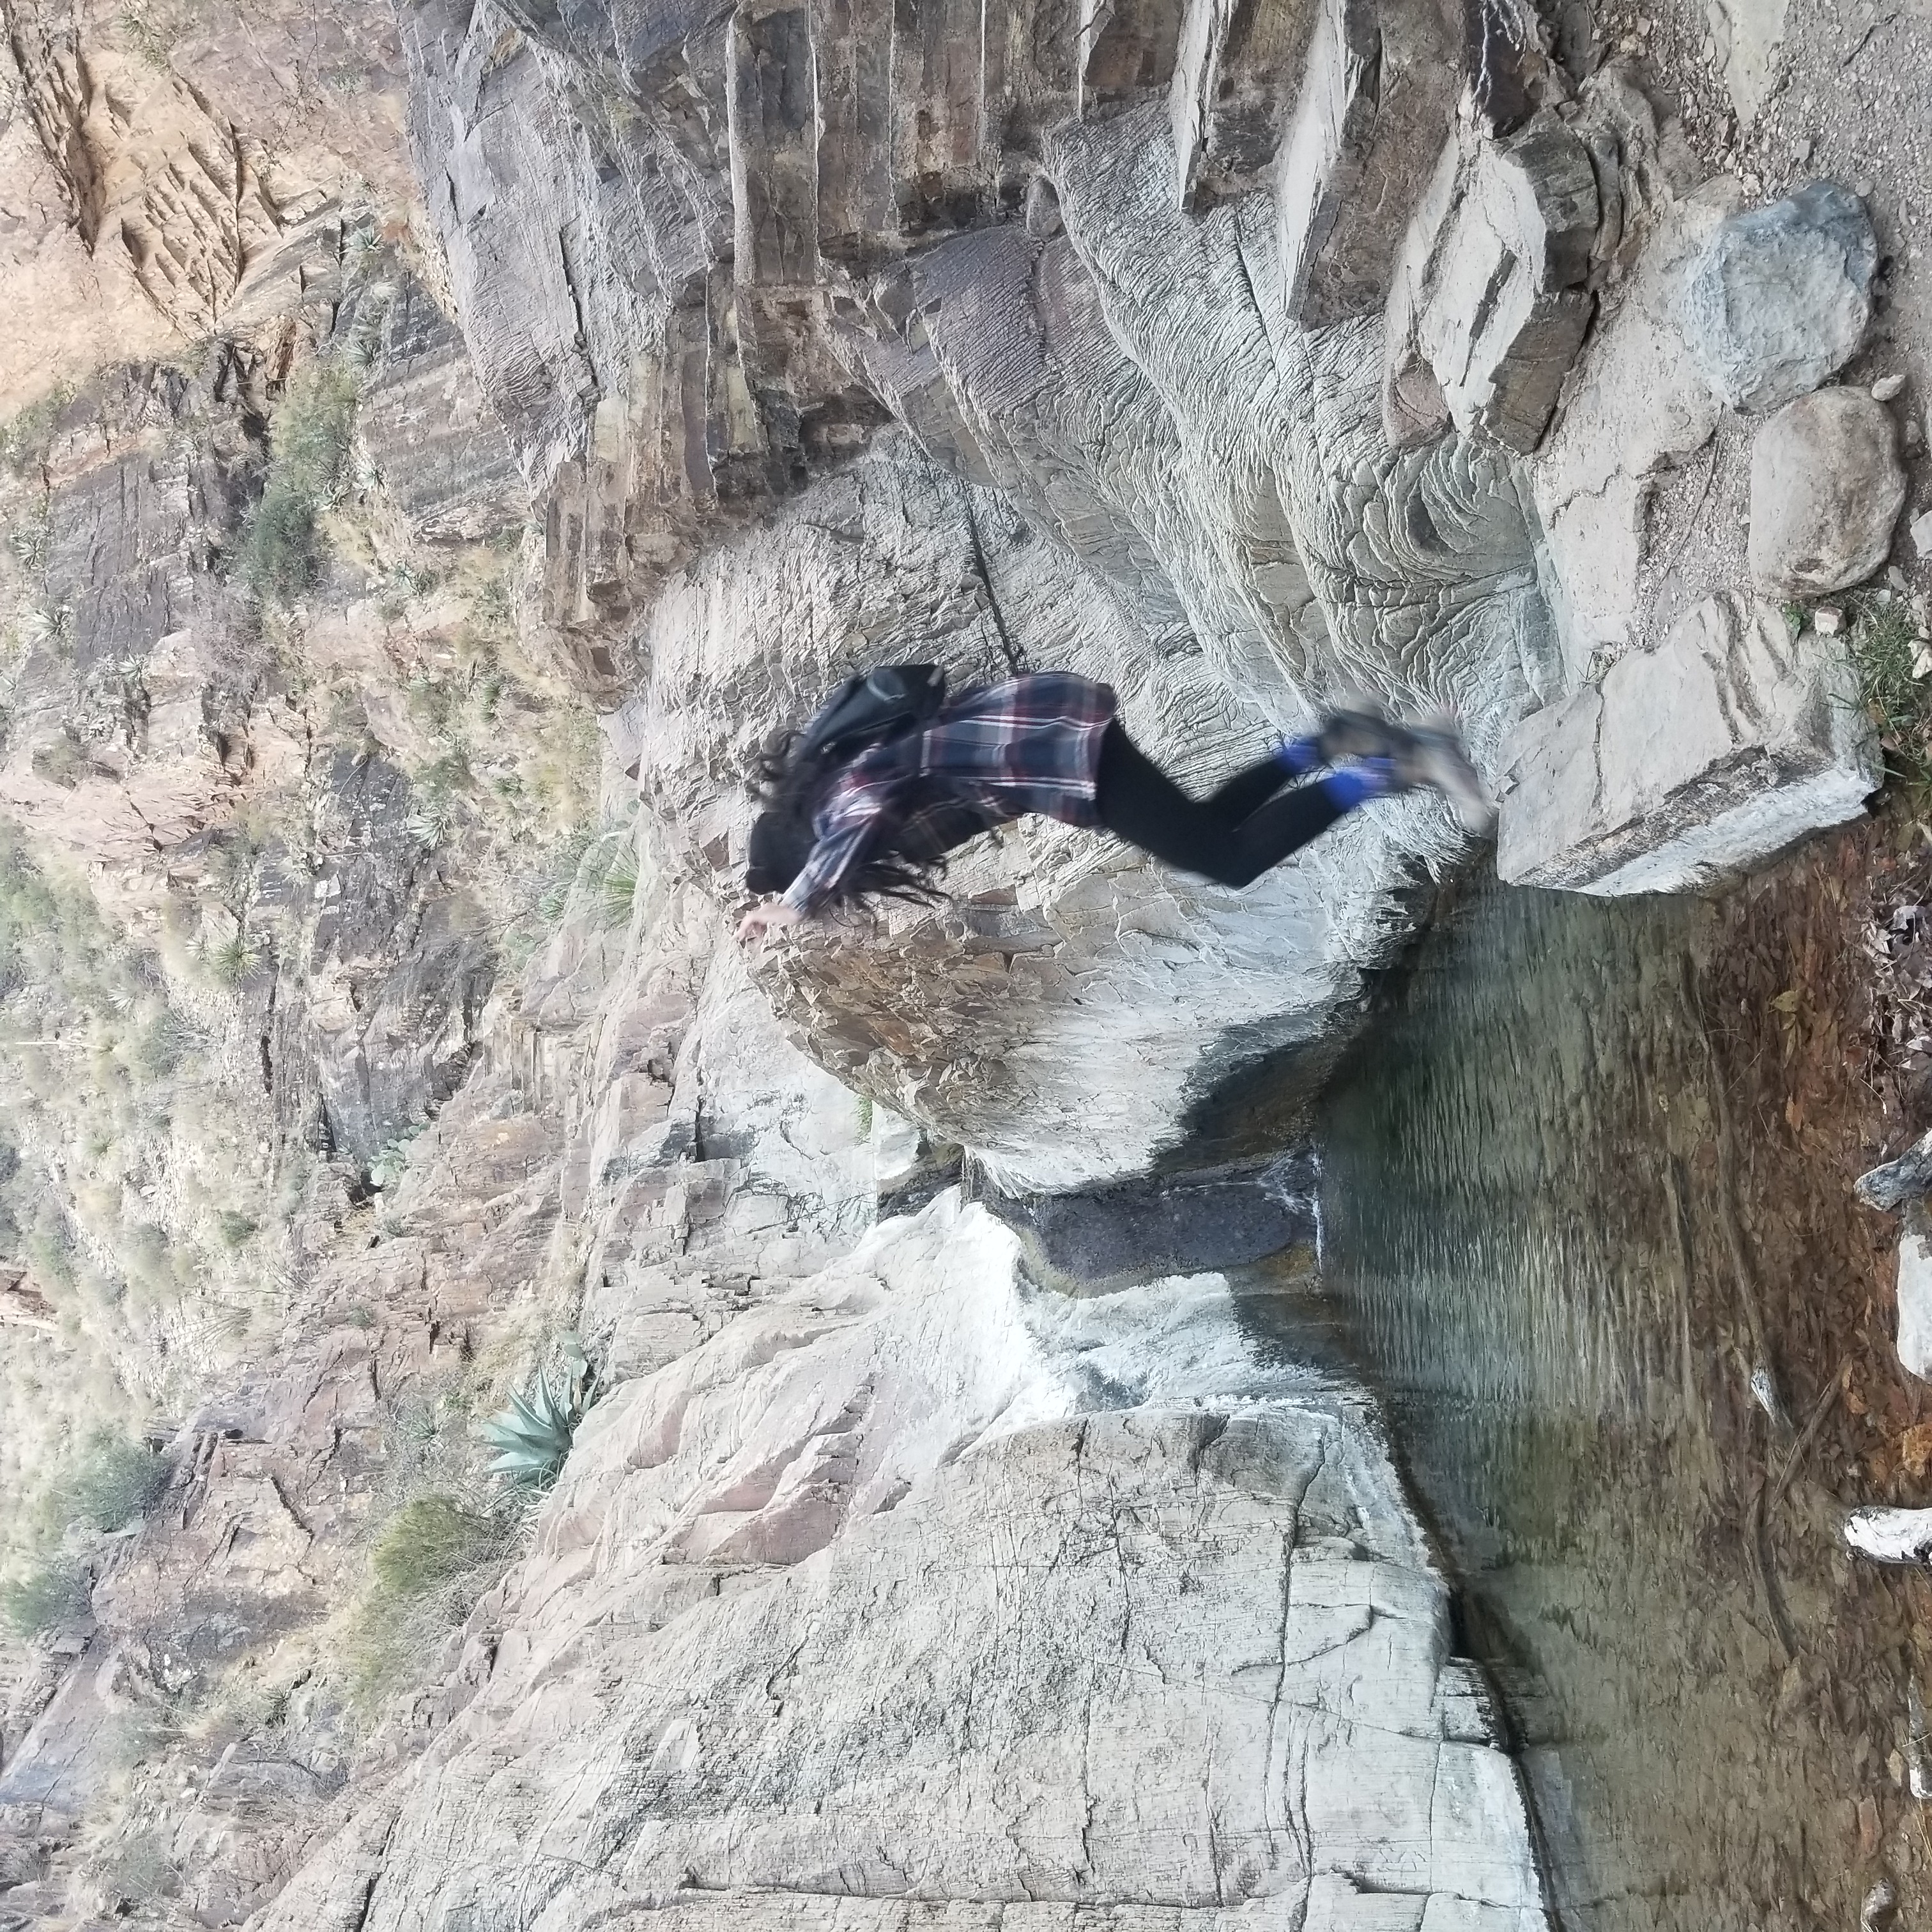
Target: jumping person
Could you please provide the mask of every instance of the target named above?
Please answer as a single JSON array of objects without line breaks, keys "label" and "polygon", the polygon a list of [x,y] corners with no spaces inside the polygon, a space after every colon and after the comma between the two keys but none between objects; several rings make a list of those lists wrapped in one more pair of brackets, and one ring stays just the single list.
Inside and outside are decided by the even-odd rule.
[{"label": "jumping person", "polygon": [[1108,686],[1069,673],[1039,672],[945,699],[943,674],[931,666],[907,664],[848,680],[804,730],[780,740],[761,764],[763,810],[751,829],[746,884],[762,898],[737,928],[740,941],[812,917],[828,905],[880,896],[931,899],[946,854],[996,824],[1036,812],[1079,826],[1100,827],[1170,866],[1233,888],[1244,887],[1362,804],[1425,786],[1444,794],[1472,832],[1487,830],[1494,811],[1453,731],[1396,724],[1366,711],[1336,711],[1313,736],[1285,742],[1202,801],[1190,798],[1135,746],[1117,719],[1115,695]]}]

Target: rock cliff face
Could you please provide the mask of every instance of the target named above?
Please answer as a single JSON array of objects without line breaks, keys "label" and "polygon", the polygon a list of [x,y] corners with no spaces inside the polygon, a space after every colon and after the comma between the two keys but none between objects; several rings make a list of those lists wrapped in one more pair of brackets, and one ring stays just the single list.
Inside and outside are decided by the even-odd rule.
[{"label": "rock cliff face", "polygon": [[[1724,713],[1758,721],[1684,746],[1679,775],[1646,785],[1606,772],[1587,806],[1540,776],[1568,704],[1618,706],[1639,739],[1651,724],[1600,679],[1603,650],[1664,646],[1670,616],[1633,608],[1643,506],[1660,463],[1708,436],[1718,416],[1667,265],[1687,182],[1642,94],[1615,70],[1576,89],[1525,15],[1277,4],[1223,19],[1212,7],[1100,16],[1041,8],[989,33],[830,10],[416,9],[407,20],[414,152],[480,377],[547,509],[546,592],[589,686],[619,703],[621,756],[722,898],[733,892],[748,808],[736,785],[758,741],[856,662],[937,656],[959,677],[1061,663],[1114,682],[1136,736],[1180,770],[1204,778],[1344,692],[1457,708],[1506,802],[1505,863],[1516,875],[1613,890],[1711,875],[1856,808],[1871,777],[1857,742],[1831,722],[1837,655],[1813,637]],[[762,974],[796,1035],[844,1077],[1028,1186],[1077,1185],[1154,1158],[1224,1072],[1330,1031],[1401,920],[1402,888],[1456,848],[1447,820],[1416,807],[1344,831],[1240,900],[1154,875],[1094,842],[1027,833],[972,856],[950,918],[894,918],[882,943],[798,946]],[[1598,310],[1610,316],[1568,407],[1558,398]],[[1684,388],[1690,423],[1658,406],[1659,376]],[[1769,790],[1764,811],[1725,816],[1724,797]],[[1618,545],[1630,551],[1612,590],[1599,576]],[[1684,848],[1686,820],[1721,824]]]},{"label": "rock cliff face", "polygon": [[674,951],[678,908],[647,882],[630,944],[602,960],[562,941],[550,964],[601,1005],[578,1036],[602,1063],[603,1102],[578,1122],[563,1162],[564,1202],[593,1238],[581,1323],[616,1387],[591,1414],[527,1558],[451,1640],[448,1684],[398,1727],[392,1774],[269,1908],[263,1927],[451,1924],[481,1910],[546,1927],[665,1911],[704,1922],[728,1910],[902,1922],[908,1911],[1112,1912],[1130,1906],[1288,1924],[1414,1923],[1424,1912],[1533,1910],[1540,1894],[1526,1816],[1483,1686],[1453,1653],[1444,1589],[1360,1400],[1272,1352],[1218,1274],[1178,1277],[1081,1300],[1030,1284],[1016,1234],[954,1190],[863,1235],[884,1148],[860,1136],[850,1095],[783,1046],[735,958],[717,957],[693,986]]},{"label": "rock cliff face", "polygon": [[[1696,886],[1854,811],[1875,778],[1837,631],[1790,623],[1715,502],[1744,504],[1757,438],[1739,406],[1856,355],[1879,259],[1842,190],[1741,217],[1742,186],[1705,180],[1658,80],[1500,0],[1122,0],[1102,5],[424,0],[312,18],[265,1],[159,0],[116,14],[8,0],[4,361],[0,616],[7,623],[0,1047],[22,1092],[0,1151],[0,1480],[38,1498],[90,1417],[117,1404],[166,1447],[166,1489],[122,1529],[53,1543],[46,1628],[0,1676],[0,1910],[24,1922],[552,1928],[637,1921],[1192,1918],[1436,1932],[1541,1922],[1533,1823],[1366,1393],[1284,1360],[1273,1282],[1309,1280],[1310,1223],[1282,1127],[1208,1151],[1189,1138],[1233,1076],[1292,1101],[1439,877],[1472,856],[1427,800],[1380,807],[1241,895],[1168,874],[1096,836],[1030,823],[960,854],[946,905],[838,926],[746,961],[730,949],[754,750],[854,666],[933,658],[958,682],[1064,665],[1111,682],[1137,739],[1202,784],[1346,694],[1455,706],[1502,802],[1504,876],[1605,892]],[[596,1393],[556,1490],[512,1530],[481,1475],[470,1423],[541,1369]],[[1735,342],[1709,286],[1765,282],[1764,234],[1833,290],[1830,338]],[[1854,404],[1873,475],[1832,481],[1828,507],[1897,506],[1889,401]],[[478,1543],[442,1574],[396,1543],[427,1503]]]}]

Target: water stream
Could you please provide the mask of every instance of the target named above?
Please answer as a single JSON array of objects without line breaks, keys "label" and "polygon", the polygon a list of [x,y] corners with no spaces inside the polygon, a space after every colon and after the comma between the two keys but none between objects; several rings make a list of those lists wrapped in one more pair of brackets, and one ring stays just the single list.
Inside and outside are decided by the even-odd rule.
[{"label": "water stream", "polygon": [[[1777,1480],[1826,1383],[1783,1328],[1786,1302],[1761,1280],[1795,1186],[1844,1190],[1841,1174],[1806,1174],[1728,1089],[1712,956],[1726,929],[1721,904],[1686,901],[1612,902],[1488,886],[1468,893],[1391,983],[1377,1019],[1332,1083],[1321,1123],[1323,1274],[1343,1300],[1359,1364],[1386,1394],[1402,1455],[1460,1587],[1464,1642],[1496,1674],[1517,1732],[1563,1923],[1578,1928],[1852,1927],[1874,1880],[1932,1861],[1904,1783],[1907,1678],[1918,1664],[1910,1593],[1852,1567],[1837,1544],[1837,1494],[1857,1472],[1834,1466],[1821,1432],[1781,1492]],[[1768,1367],[1796,1424],[1784,1427],[1750,1398],[1753,1368]]]}]

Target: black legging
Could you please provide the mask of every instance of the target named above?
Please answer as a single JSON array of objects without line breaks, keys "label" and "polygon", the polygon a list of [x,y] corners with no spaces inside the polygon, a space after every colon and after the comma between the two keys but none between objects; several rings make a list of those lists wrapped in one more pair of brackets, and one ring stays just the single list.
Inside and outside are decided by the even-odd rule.
[{"label": "black legging", "polygon": [[1116,721],[1105,730],[1097,770],[1096,812],[1102,822],[1115,836],[1172,866],[1234,888],[1243,887],[1318,836],[1342,815],[1342,811],[1315,784],[1281,794],[1290,776],[1275,758],[1265,759],[1230,778],[1204,802],[1191,799],[1138,749]]}]

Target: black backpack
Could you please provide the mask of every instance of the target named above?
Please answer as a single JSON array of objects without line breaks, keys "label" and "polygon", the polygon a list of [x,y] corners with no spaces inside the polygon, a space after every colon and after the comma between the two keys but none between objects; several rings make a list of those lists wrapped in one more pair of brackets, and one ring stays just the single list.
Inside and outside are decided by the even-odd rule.
[{"label": "black backpack", "polygon": [[918,729],[938,712],[945,700],[945,673],[940,667],[929,664],[906,664],[880,667],[847,679],[814,716],[802,734],[792,757],[800,766],[812,760],[829,765],[847,764],[872,746]]}]

